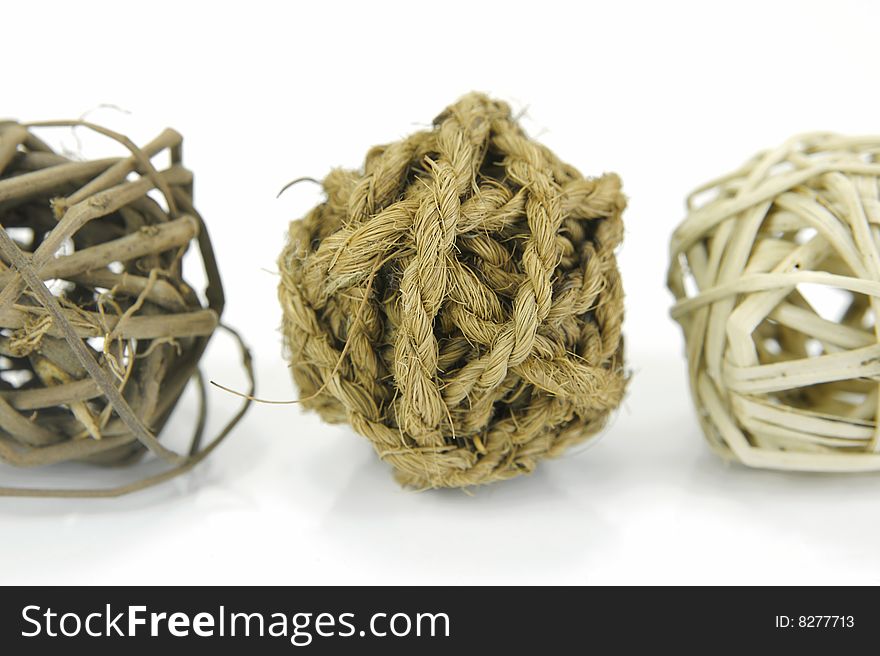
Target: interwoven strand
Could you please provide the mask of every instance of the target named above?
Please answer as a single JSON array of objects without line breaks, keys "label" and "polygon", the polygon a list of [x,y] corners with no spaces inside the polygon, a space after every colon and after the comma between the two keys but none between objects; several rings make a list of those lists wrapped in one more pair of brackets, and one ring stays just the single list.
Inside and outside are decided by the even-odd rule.
[{"label": "interwoven strand", "polygon": [[[0,496],[115,496],[147,487],[191,469],[220,443],[249,407],[247,401],[211,443],[203,445],[206,411],[204,383],[196,366],[218,324],[225,302],[214,254],[204,222],[192,205],[192,174],[182,166],[182,136],[169,128],[142,148],[116,132],[82,121],[23,124],[0,121],[0,461],[27,468],[74,460],[121,466],[135,461],[148,450],[164,461],[165,469],[117,487],[17,488],[0,485]],[[56,153],[37,136],[40,127],[86,128],[115,140],[129,151],[128,157],[78,161]],[[177,453],[162,445],[157,437],[190,379],[196,380],[201,406],[188,453]],[[207,278],[206,304],[184,278],[183,255],[195,240]],[[170,164],[158,171],[151,159],[164,153]],[[250,356],[240,339],[245,368],[252,383]]]},{"label": "interwoven strand", "polygon": [[684,329],[692,393],[705,434],[717,451],[753,466],[795,470],[848,471],[880,469],[880,430],[877,419],[880,372],[880,328],[877,324],[880,281],[880,137],[845,137],[828,134],[812,134],[793,138],[774,150],[759,154],[740,169],[695,191],[688,201],[689,215],[672,236],[669,286],[678,300],[671,313]]},{"label": "interwoven strand", "polygon": [[293,223],[279,264],[282,277],[279,293],[284,312],[283,333],[304,406],[317,409],[328,421],[346,421],[371,441],[381,457],[393,465],[401,482],[420,488],[476,485],[531,471],[541,457],[551,456],[599,431],[623,395],[622,290],[614,253],[623,236],[621,216],[625,203],[616,174],[588,180],[523,133],[505,104],[471,93],[437,117],[431,130],[418,132],[401,141],[370,150],[362,171],[334,170],[323,182],[327,200]]}]

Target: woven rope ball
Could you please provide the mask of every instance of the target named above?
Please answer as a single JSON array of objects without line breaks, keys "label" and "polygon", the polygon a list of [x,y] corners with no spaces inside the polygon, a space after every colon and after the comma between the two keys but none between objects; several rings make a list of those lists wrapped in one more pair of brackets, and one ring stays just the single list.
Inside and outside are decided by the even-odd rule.
[{"label": "woven rope ball", "polygon": [[[119,488],[27,489],[0,487],[0,494],[108,496],[126,492],[163,480],[192,466],[211,449],[200,449],[202,416],[187,454],[180,455],[161,445],[157,438],[188,381],[196,374],[198,362],[223,310],[223,292],[204,222],[192,205],[192,174],[181,165],[182,139],[177,132],[168,129],[141,149],[120,135],[88,123],[77,121],[47,124],[0,123],[0,413],[0,459],[15,466],[32,467],[70,461],[115,465],[132,463],[149,450],[166,463],[166,470]],[[50,127],[89,129],[119,142],[122,156],[96,160],[74,159],[54,151],[37,134]],[[192,241],[198,243],[208,282],[205,302],[185,280],[182,260]],[[169,164],[157,170],[151,160],[156,155]]]},{"label": "woven rope ball", "polygon": [[326,200],[290,226],[288,242],[280,259],[283,330],[293,373],[304,404],[331,422],[345,421],[370,440],[381,458],[392,465],[401,483],[419,488],[472,486],[533,471],[538,461],[598,433],[622,397],[625,385],[622,338],[623,295],[614,253],[623,235],[621,216],[625,203],[616,174],[587,179],[523,133],[506,104],[472,93],[442,112],[429,129],[369,151],[362,170],[334,170],[323,181]]},{"label": "woven rope ball", "polygon": [[792,470],[853,471],[880,469],[880,444],[877,418],[880,389],[880,327],[877,323],[880,289],[880,139],[811,134],[789,140],[776,149],[761,153],[741,168],[697,190],[689,201],[689,214],[672,238],[669,285],[678,300],[672,313],[684,330],[692,392],[702,426],[710,443],[723,454],[752,466]]}]

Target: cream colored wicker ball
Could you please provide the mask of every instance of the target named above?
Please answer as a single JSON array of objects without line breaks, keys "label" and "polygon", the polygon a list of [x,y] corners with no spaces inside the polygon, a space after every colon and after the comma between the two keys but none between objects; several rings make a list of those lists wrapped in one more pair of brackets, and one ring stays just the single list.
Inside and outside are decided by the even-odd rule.
[{"label": "cream colored wicker ball", "polygon": [[812,134],[795,137],[775,149],[759,154],[739,169],[696,190],[688,200],[688,216],[673,234],[668,285],[678,299],[671,313],[684,330],[692,394],[704,432],[716,451],[751,466],[789,470],[863,471],[880,469],[880,433],[877,420],[880,391],[880,327],[877,322],[880,290],[880,137],[847,137],[829,134]]}]

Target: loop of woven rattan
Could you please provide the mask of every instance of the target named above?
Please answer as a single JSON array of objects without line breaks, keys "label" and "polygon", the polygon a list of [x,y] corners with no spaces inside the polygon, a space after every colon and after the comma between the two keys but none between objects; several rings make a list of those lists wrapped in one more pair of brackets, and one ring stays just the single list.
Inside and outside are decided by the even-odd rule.
[{"label": "loop of woven rattan", "polygon": [[[688,200],[689,214],[672,238],[668,285],[678,300],[671,313],[684,329],[692,393],[705,434],[712,446],[724,455],[756,467],[824,471],[880,470],[880,430],[877,419],[880,372],[880,329],[877,325],[880,277],[880,137],[846,137],[825,133],[797,136],[773,150],[761,153],[736,171],[695,191]],[[827,295],[836,289],[845,302],[839,317],[809,286]]]},{"label": "loop of woven rattan", "polygon": [[327,200],[290,226],[289,241],[279,261],[285,340],[303,403],[330,421],[346,421],[370,440],[381,457],[392,465],[402,483],[421,488],[482,484],[532,470],[540,458],[553,455],[599,431],[622,397],[625,385],[622,338],[623,294],[614,254],[623,234],[621,216],[625,203],[616,174],[588,180],[522,131],[506,104],[472,93],[442,112],[431,127],[397,142],[371,149],[362,171],[334,170],[323,182]]},{"label": "loop of woven rattan", "polygon": [[[24,124],[0,122],[0,261],[0,354],[7,359],[3,368],[31,375],[31,380],[18,388],[5,380],[0,385],[0,460],[28,467],[73,460],[125,465],[149,450],[170,465],[163,471],[115,488],[43,489],[0,488],[0,495],[63,496],[115,496],[158,483],[193,467],[219,444],[247,409],[247,402],[213,442],[202,448],[207,398],[196,366],[221,316],[225,300],[206,226],[192,205],[192,174],[182,167],[182,138],[170,129],[142,148],[113,131],[82,121]],[[52,151],[34,132],[45,127],[85,127],[125,145],[130,157],[77,162]],[[163,446],[155,436],[165,423],[190,378],[197,380],[201,407],[189,452],[180,455]],[[183,278],[182,256],[196,238],[207,276],[206,307]],[[30,229],[34,245],[16,243],[10,230]],[[252,382],[251,358],[237,334],[230,330],[242,349],[245,369]],[[164,152],[171,155],[168,167],[159,171],[150,160]],[[69,288],[53,294],[46,280],[63,281]],[[103,348],[87,343],[87,338],[103,338]],[[150,195],[158,191],[164,206]],[[73,253],[59,250],[71,243]]]}]

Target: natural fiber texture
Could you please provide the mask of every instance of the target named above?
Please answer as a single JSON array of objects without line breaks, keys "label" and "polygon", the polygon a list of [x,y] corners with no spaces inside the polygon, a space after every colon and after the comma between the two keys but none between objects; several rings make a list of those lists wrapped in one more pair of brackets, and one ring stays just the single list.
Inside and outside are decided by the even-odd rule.
[{"label": "natural fiber texture", "polygon": [[625,204],[616,175],[587,179],[523,133],[505,104],[473,93],[438,115],[431,130],[418,132],[402,141],[371,149],[362,171],[335,170],[322,182],[328,199],[290,227],[289,241],[280,259],[284,335],[303,403],[330,421],[346,421],[371,441],[381,457],[395,467],[400,482],[421,488],[482,484],[532,471],[540,458],[553,455],[599,431],[623,396],[622,293],[614,252],[622,237],[621,213]]},{"label": "natural fiber texture", "polygon": [[828,471],[880,470],[880,444],[877,421],[880,374],[880,329],[876,322],[880,290],[880,137],[850,138],[821,133],[796,137],[774,150],[760,154],[738,170],[697,190],[688,202],[689,214],[672,239],[669,285],[678,300],[672,312],[684,329],[692,391],[702,426],[711,444],[721,453],[756,467]]},{"label": "natural fiber texture", "polygon": [[[217,441],[201,449],[205,403],[188,453],[183,456],[167,449],[156,439],[189,379],[197,377],[203,403],[206,394],[196,367],[224,308],[223,292],[206,227],[192,204],[192,174],[181,165],[182,138],[170,129],[141,149],[116,133],[82,121],[36,124],[0,123],[0,306],[0,460],[27,467],[72,460],[114,465],[132,463],[149,449],[171,466],[167,470],[119,488],[85,488],[73,490],[0,488],[0,494],[55,496],[113,496],[159,482],[192,467],[217,445]],[[129,157],[75,162],[51,150],[35,133],[37,127],[86,127],[118,141],[130,151]],[[198,241],[208,281],[206,307],[183,277],[182,258],[192,240]],[[151,157],[170,154],[170,167],[156,170]]]}]

